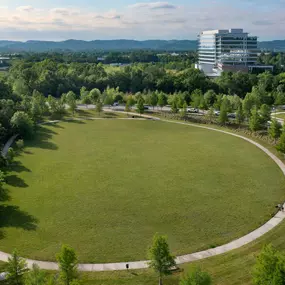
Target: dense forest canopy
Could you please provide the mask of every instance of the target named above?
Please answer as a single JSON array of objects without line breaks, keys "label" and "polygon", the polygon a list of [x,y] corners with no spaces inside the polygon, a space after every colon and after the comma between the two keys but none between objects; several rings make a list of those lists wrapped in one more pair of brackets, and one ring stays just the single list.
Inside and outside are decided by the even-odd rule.
[{"label": "dense forest canopy", "polygon": [[31,133],[30,126],[40,121],[45,114],[60,115],[64,113],[67,105],[75,112],[77,99],[84,103],[103,104],[109,105],[118,102],[131,106],[137,103],[143,109],[144,104],[161,107],[170,104],[174,113],[185,107],[190,106],[207,110],[213,108],[217,110],[226,109],[225,113],[242,111],[249,120],[253,108],[268,110],[264,106],[285,105],[285,73],[282,66],[284,59],[284,54],[261,54],[259,61],[266,64],[270,63],[275,65],[275,73],[248,74],[240,72],[234,73],[223,73],[221,77],[214,79],[207,78],[204,73],[194,68],[196,53],[167,54],[167,53],[158,54],[148,51],[139,51],[128,53],[104,53],[104,59],[111,62],[123,58],[127,59],[131,62],[123,66],[115,66],[96,61],[99,54],[87,53],[67,53],[23,54],[12,61],[8,72],[1,77],[0,84],[0,139],[3,143],[10,135],[24,130],[24,134]]}]

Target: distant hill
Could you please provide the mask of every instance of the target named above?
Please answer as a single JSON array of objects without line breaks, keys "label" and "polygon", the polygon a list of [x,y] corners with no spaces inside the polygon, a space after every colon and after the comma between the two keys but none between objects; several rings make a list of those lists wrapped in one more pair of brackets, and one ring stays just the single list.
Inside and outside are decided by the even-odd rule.
[{"label": "distant hill", "polygon": [[4,52],[15,52],[26,51],[35,52],[58,51],[88,51],[92,50],[105,51],[116,51],[139,50],[148,50],[171,51],[177,51],[196,50],[197,44],[196,40],[182,40],[184,41],[174,40],[169,41],[159,40],[136,41],[134,40],[96,40],[92,41],[70,40],[60,42],[46,41],[32,41],[22,42],[0,41],[0,51]]},{"label": "distant hill", "polygon": [[285,40],[274,40],[272,41],[267,41],[259,42],[259,48],[263,50],[278,51],[284,51],[285,53]]},{"label": "distant hill", "polygon": [[[164,40],[148,40],[144,41],[126,40],[96,40],[92,41],[70,40],[65,41],[58,42],[50,41],[29,41],[25,42],[13,41],[0,41],[0,52],[35,52],[58,51],[89,51],[93,50],[102,51],[117,51],[140,50],[174,51],[180,51],[197,50],[197,40],[172,40],[168,41]],[[259,42],[259,48],[272,51],[285,51],[285,40],[277,40],[273,41]]]}]

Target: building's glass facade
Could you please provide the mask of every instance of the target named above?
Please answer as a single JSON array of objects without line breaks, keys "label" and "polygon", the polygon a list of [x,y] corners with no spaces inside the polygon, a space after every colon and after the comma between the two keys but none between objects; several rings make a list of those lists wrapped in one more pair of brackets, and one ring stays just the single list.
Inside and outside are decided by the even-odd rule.
[{"label": "building's glass facade", "polygon": [[255,64],[257,57],[258,50],[257,47],[257,37],[249,37],[248,33],[244,33],[242,29],[232,29],[228,30],[222,30],[206,31],[202,32],[199,36],[199,44],[198,48],[199,52],[199,64],[207,64],[215,66],[219,64],[228,65],[241,65],[246,66]]}]

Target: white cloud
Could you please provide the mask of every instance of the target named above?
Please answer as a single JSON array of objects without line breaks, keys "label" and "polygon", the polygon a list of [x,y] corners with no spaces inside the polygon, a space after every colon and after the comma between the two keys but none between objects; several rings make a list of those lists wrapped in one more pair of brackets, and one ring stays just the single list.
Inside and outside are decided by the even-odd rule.
[{"label": "white cloud", "polygon": [[214,5],[210,0],[202,0],[188,6],[178,6],[174,5],[170,2],[141,2],[124,8],[119,11],[113,10],[106,11],[88,10],[77,7],[55,7],[51,9],[40,9],[30,6],[21,6],[15,9],[10,9],[6,7],[0,7],[1,14],[0,21],[0,30],[1,38],[5,35],[9,35],[9,31],[20,31],[19,34],[24,35],[30,34],[29,40],[36,34],[35,31],[40,31],[52,34],[53,31],[57,37],[86,38],[134,38],[138,39],[157,38],[182,38],[195,39],[200,30],[208,29],[229,28],[243,28],[252,34],[265,38],[279,38],[283,36],[285,32],[284,28],[285,20],[285,6],[278,7],[278,9],[271,8],[261,9],[257,7],[254,14],[251,10],[238,6],[234,8],[232,4],[226,4],[224,0],[216,1]]},{"label": "white cloud", "polygon": [[141,2],[143,3],[138,3],[128,6],[128,7],[132,9],[136,9],[145,8],[153,10],[160,9],[175,9],[178,7],[174,5],[167,2],[153,2],[147,3]]},{"label": "white cloud", "polygon": [[17,11],[22,12],[31,12],[35,9],[31,6],[20,6],[16,8]]}]

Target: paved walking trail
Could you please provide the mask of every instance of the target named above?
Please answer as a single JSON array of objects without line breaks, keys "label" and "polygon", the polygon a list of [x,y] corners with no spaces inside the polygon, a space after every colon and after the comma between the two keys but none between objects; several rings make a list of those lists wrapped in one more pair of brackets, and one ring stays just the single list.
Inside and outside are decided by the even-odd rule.
[{"label": "paved walking trail", "polygon": [[[285,216],[285,212],[277,212],[277,214],[261,227],[242,237],[233,241],[218,247],[186,255],[178,256],[176,259],[177,264],[181,264],[203,259],[228,252],[241,247],[257,239],[274,228],[284,220]],[[142,118],[157,120],[164,122],[196,127],[231,135],[247,141],[253,144],[271,157],[280,168],[285,176],[285,166],[282,161],[267,149],[258,143],[250,139],[237,134],[209,127],[194,124],[162,119],[146,115],[141,115]],[[109,271],[126,270],[126,264],[129,264],[129,269],[142,269],[148,267],[148,261],[131,261],[133,262],[125,261],[127,262],[116,263],[94,264],[79,264],[79,271]],[[28,266],[31,267],[33,263],[37,264],[40,268],[48,270],[58,270],[58,265],[54,262],[50,262],[38,261],[27,259]],[[0,251],[0,260],[7,261],[10,255]],[[135,113],[128,113],[131,115],[138,115]]]},{"label": "paved walking trail", "polygon": [[278,120],[281,124],[285,124],[285,120],[277,117],[276,115],[281,114],[285,114],[285,112],[275,112],[277,113],[272,113],[271,115],[272,117],[277,119],[277,122]]}]

